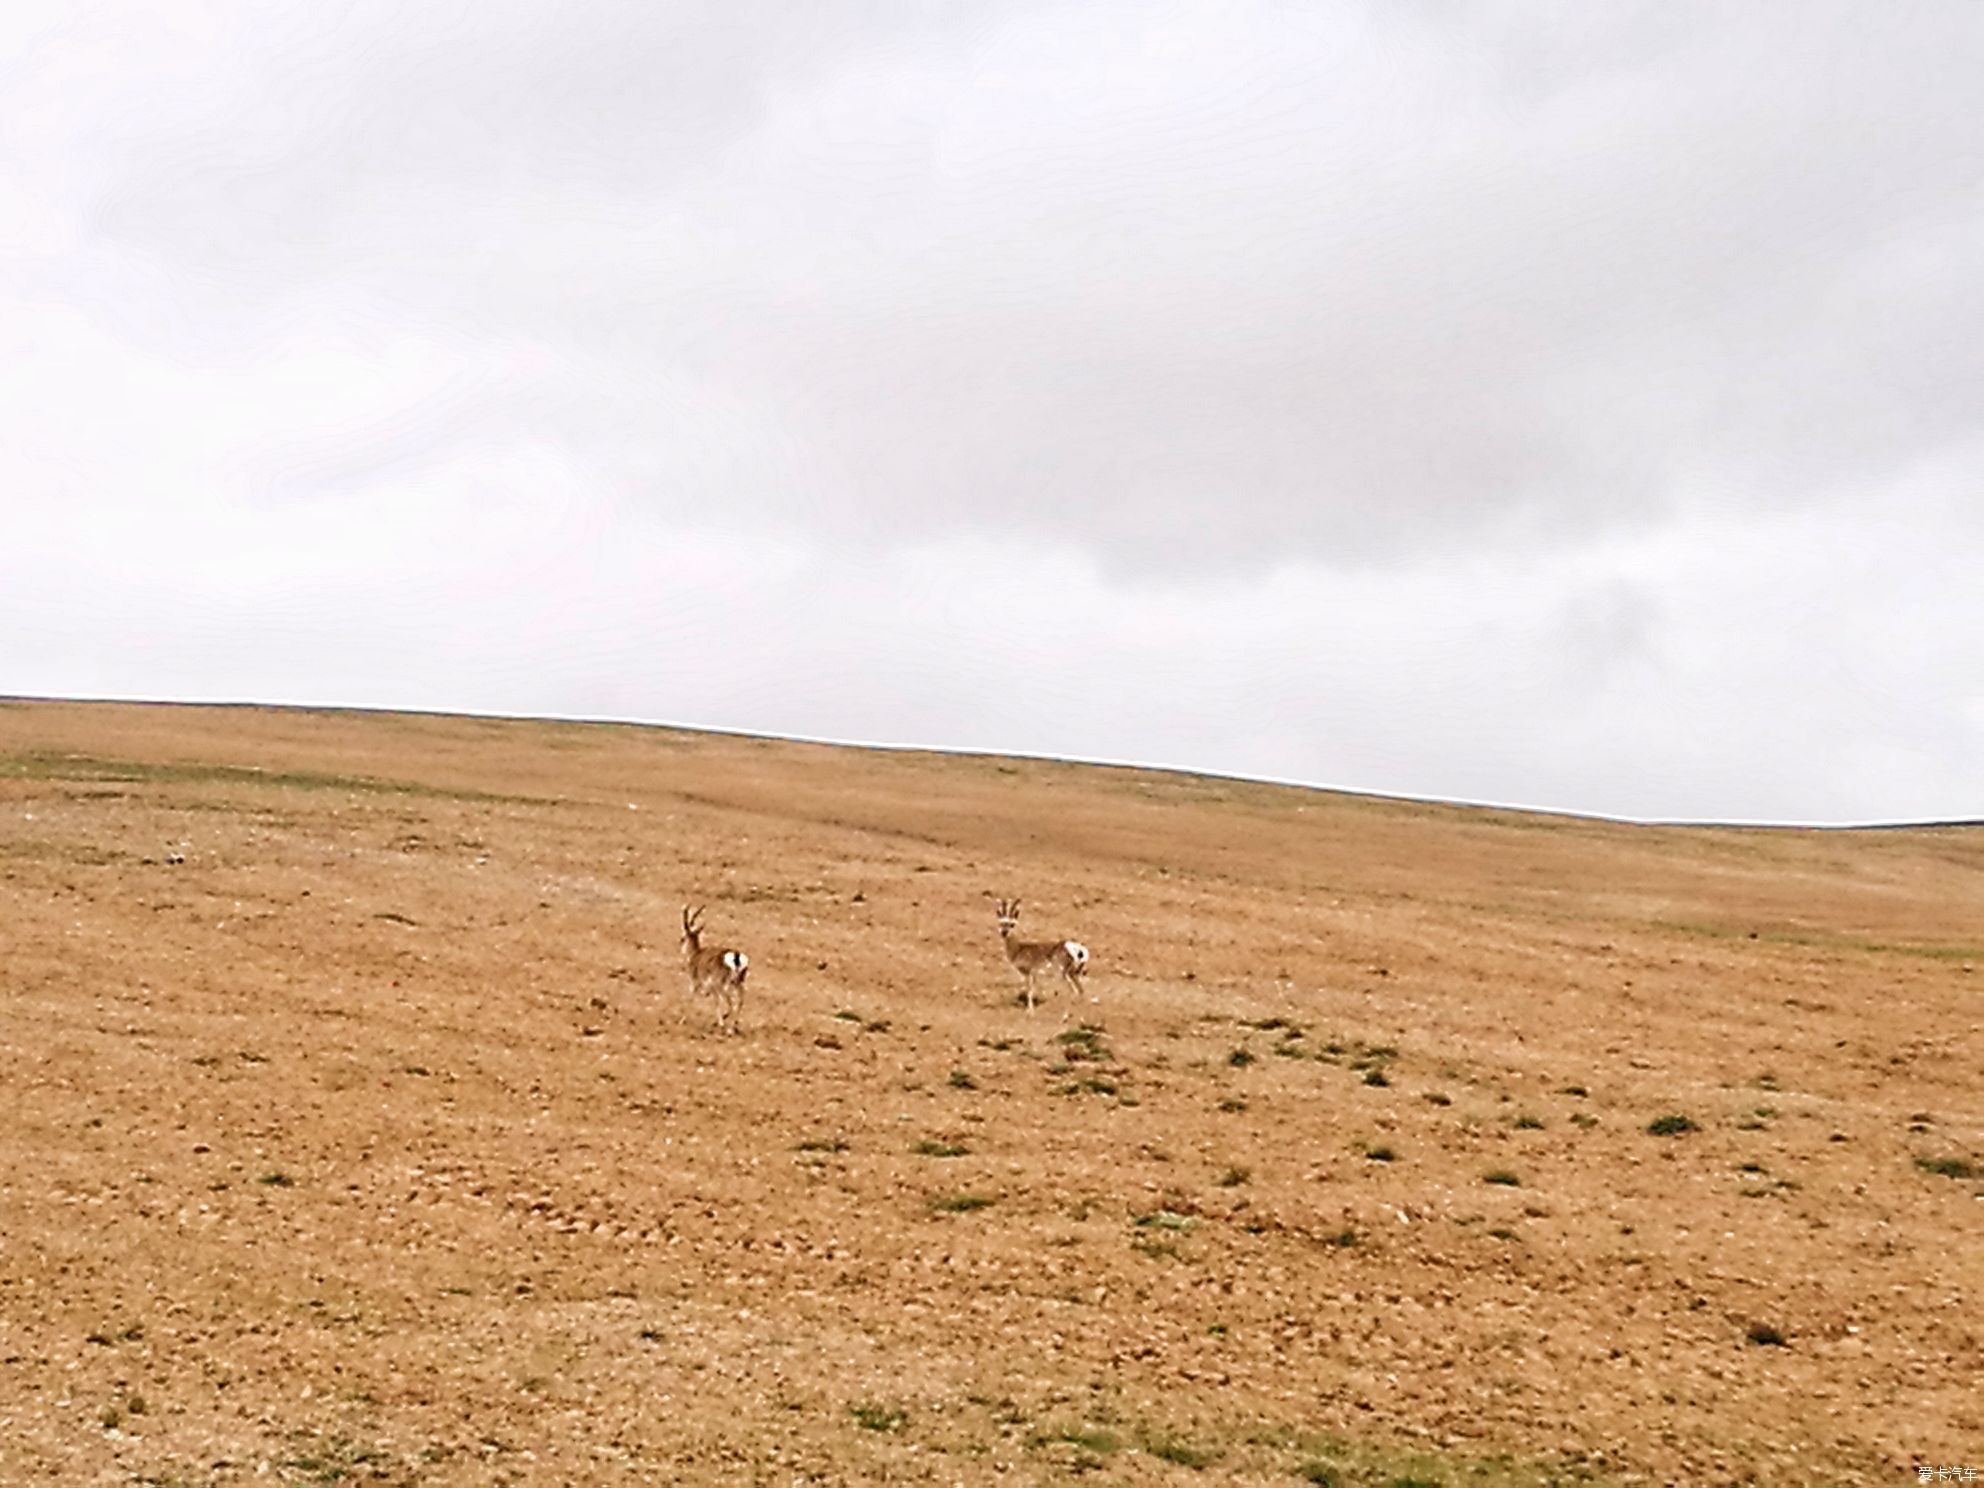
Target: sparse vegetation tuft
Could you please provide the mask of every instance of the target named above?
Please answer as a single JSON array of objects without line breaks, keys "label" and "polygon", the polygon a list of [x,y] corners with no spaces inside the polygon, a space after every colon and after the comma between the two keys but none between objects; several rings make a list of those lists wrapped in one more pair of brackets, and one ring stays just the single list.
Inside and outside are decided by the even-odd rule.
[{"label": "sparse vegetation tuft", "polygon": [[969,1192],[935,1196],[929,1200],[929,1208],[935,1213],[967,1213],[990,1207],[995,1200],[986,1196]]},{"label": "sparse vegetation tuft", "polygon": [[968,1149],[964,1145],[936,1139],[923,1139],[913,1146],[912,1151],[917,1155],[935,1158],[954,1158],[968,1155]]},{"label": "sparse vegetation tuft", "polygon": [[1495,1170],[1484,1175],[1484,1182],[1491,1185],[1502,1186],[1520,1186],[1520,1180],[1516,1175],[1506,1170]]},{"label": "sparse vegetation tuft", "polygon": [[318,1484],[336,1484],[361,1478],[385,1477],[386,1455],[378,1449],[335,1436],[300,1449],[298,1454],[278,1464],[285,1472],[299,1474],[304,1482]]},{"label": "sparse vegetation tuft", "polygon": [[900,1432],[907,1425],[908,1417],[906,1410],[872,1403],[857,1403],[849,1407],[849,1413],[862,1429],[879,1432],[890,1433]]},{"label": "sparse vegetation tuft", "polygon": [[1097,1026],[1084,1024],[1057,1036],[1056,1042],[1061,1046],[1063,1058],[1070,1062],[1109,1062],[1113,1056],[1101,1041],[1103,1030]]},{"label": "sparse vegetation tuft", "polygon": [[1066,1096],[1085,1094],[1095,1094],[1111,1096],[1118,1094],[1119,1088],[1115,1081],[1102,1076],[1086,1076],[1081,1079],[1069,1082],[1057,1087],[1057,1093]]},{"label": "sparse vegetation tuft", "polygon": [[1694,1121],[1685,1115],[1669,1114],[1657,1118],[1648,1125],[1646,1129],[1649,1133],[1658,1136],[1674,1136],[1693,1132],[1699,1129]]},{"label": "sparse vegetation tuft", "polygon": [[1044,1434],[1031,1439],[1034,1445],[1064,1443],[1099,1456],[1113,1454],[1122,1448],[1122,1440],[1116,1434],[1104,1428],[1084,1426],[1069,1428],[1049,1434]]},{"label": "sparse vegetation tuft", "polygon": [[1915,1165],[1925,1172],[1958,1179],[1968,1179],[1984,1176],[1984,1170],[1966,1159],[1958,1157],[1919,1157],[1915,1158]]},{"label": "sparse vegetation tuft", "polygon": [[1140,1443],[1143,1451],[1160,1460],[1197,1470],[1205,1468],[1217,1459],[1218,1453],[1208,1450],[1196,1448],[1176,1438],[1165,1436],[1145,1436]]}]

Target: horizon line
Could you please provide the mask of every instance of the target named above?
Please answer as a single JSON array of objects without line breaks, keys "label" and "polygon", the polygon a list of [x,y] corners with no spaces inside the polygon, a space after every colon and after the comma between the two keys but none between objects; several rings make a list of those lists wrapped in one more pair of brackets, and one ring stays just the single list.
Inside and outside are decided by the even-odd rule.
[{"label": "horizon line", "polygon": [[282,701],[0,693],[0,705],[21,703],[225,709],[259,709],[301,713],[331,713],[640,728],[885,753],[920,753],[963,758],[1003,759],[1101,769],[1133,770],[1238,784],[1261,785],[1401,804],[1516,813],[1622,826],[1680,830],[1847,831],[1951,830],[1984,827],[1984,818],[1964,817],[1882,820],[1796,821],[1750,819],[1641,817],[1552,806],[1442,796],[1406,794],[1266,775],[1255,775],[1155,762],[1052,754],[974,746],[892,742],[616,716]]}]

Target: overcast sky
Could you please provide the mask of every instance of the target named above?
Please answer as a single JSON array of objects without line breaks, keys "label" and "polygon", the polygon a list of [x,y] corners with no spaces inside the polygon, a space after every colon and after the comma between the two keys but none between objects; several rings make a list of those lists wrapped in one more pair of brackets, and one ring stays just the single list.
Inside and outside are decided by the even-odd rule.
[{"label": "overcast sky", "polygon": [[1370,790],[1648,817],[1845,821],[1984,814],[1984,4],[1951,3],[1196,3],[507,0],[435,7],[392,0],[34,1],[0,23],[0,693],[302,702],[617,717],[837,738],[1148,762]]}]

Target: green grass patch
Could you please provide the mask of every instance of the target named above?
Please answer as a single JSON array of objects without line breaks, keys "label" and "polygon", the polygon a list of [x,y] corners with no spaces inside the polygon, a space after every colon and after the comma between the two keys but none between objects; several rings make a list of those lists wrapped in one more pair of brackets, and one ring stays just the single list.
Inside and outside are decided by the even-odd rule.
[{"label": "green grass patch", "polygon": [[367,1480],[390,1480],[390,1459],[385,1452],[342,1436],[332,1436],[292,1448],[294,1454],[277,1464],[287,1482],[326,1485]]},{"label": "green grass patch", "polygon": [[1799,929],[1765,929],[1671,921],[1655,921],[1655,928],[1706,938],[1748,940],[1763,944],[1803,948],[1838,954],[1886,955],[1960,962],[1984,960],[1984,946],[1967,943],[1936,943],[1874,940]]},{"label": "green grass patch", "polygon": [[1359,1045],[1351,1051],[1350,1065],[1352,1069],[1366,1072],[1365,1084],[1389,1084],[1387,1079],[1371,1080],[1368,1075],[1375,1073],[1382,1075],[1385,1069],[1398,1055],[1397,1047],[1388,1045]]},{"label": "green grass patch", "polygon": [[1458,1488],[1567,1488],[1611,1482],[1601,1471],[1580,1461],[1525,1459],[1499,1455],[1482,1457],[1416,1450],[1272,1426],[1249,1435],[1250,1444],[1283,1454],[1288,1480],[1334,1488]]},{"label": "green grass patch", "polygon": [[1123,1449],[1123,1440],[1115,1433],[1102,1427],[1080,1426],[1037,1435],[1029,1439],[1029,1445],[1035,1447],[1064,1444],[1098,1456],[1110,1455]]},{"label": "green grass patch", "polygon": [[1055,1093],[1065,1096],[1088,1094],[1114,1096],[1119,1093],[1119,1087],[1115,1081],[1103,1076],[1093,1075],[1059,1085]]},{"label": "green grass patch", "polygon": [[1146,1435],[1140,1439],[1139,1446],[1146,1454],[1163,1461],[1197,1470],[1203,1470],[1217,1460],[1220,1455],[1217,1451],[1195,1447],[1181,1439],[1165,1435]]},{"label": "green grass patch", "polygon": [[553,799],[438,787],[421,783],[315,772],[268,770],[257,767],[195,762],[148,762],[55,751],[31,751],[0,758],[0,778],[112,782],[134,784],[210,786],[224,785],[451,800],[487,804],[558,805]]},{"label": "green grass patch", "polygon": [[885,1433],[899,1433],[906,1427],[909,1418],[906,1409],[865,1402],[850,1405],[847,1410],[858,1426],[866,1430]]},{"label": "green grass patch", "polygon": [[1084,1024],[1057,1036],[1056,1042],[1061,1046],[1062,1057],[1069,1062],[1107,1063],[1113,1056],[1101,1041],[1104,1030],[1097,1026]]},{"label": "green grass patch", "polygon": [[1918,1157],[1913,1160],[1918,1169],[1928,1173],[1963,1180],[1984,1176],[1984,1169],[1964,1158],[1958,1157]]}]

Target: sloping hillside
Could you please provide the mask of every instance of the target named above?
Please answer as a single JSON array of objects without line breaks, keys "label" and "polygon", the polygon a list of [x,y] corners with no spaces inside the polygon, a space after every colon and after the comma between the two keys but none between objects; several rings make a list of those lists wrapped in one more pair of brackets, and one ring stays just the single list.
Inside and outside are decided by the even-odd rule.
[{"label": "sloping hillside", "polygon": [[[1984,832],[1678,830],[1409,804],[1136,771],[839,749],[650,729],[268,710],[0,705],[0,1478],[8,1482],[1038,1482],[1086,1471],[1094,1482],[1874,1482],[1922,1463],[1984,1465]],[[1076,935],[1095,953],[1086,995],[1019,1008],[991,913],[999,894],[1025,900],[1021,934]],[[676,935],[684,901],[752,958],[742,1037],[724,1040],[684,986]]]}]

